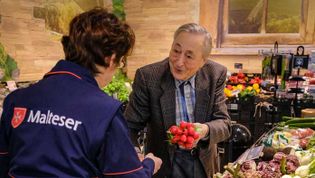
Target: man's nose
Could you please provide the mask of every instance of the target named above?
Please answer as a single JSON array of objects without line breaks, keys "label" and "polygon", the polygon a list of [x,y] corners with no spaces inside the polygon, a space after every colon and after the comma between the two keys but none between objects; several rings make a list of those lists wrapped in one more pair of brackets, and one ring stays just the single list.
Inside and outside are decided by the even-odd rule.
[{"label": "man's nose", "polygon": [[176,66],[178,67],[182,67],[184,64],[184,59],[185,61],[184,56],[183,54],[180,54],[177,59],[176,62]]}]

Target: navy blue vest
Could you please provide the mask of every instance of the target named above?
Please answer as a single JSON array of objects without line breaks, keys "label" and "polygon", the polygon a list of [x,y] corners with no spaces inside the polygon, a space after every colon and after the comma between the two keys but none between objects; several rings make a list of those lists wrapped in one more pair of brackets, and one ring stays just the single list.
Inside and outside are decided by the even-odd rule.
[{"label": "navy blue vest", "polygon": [[121,175],[118,177],[132,177],[136,178],[143,177],[151,177],[154,164],[152,160],[148,159],[141,163],[138,158],[129,137],[125,120],[120,109],[121,103],[110,97],[100,90],[94,78],[87,69],[68,61],[62,60],[57,63],[58,64],[37,83],[27,88],[14,91],[5,99],[3,114],[1,118],[0,133],[0,176],[27,177],[107,177],[114,175]]}]

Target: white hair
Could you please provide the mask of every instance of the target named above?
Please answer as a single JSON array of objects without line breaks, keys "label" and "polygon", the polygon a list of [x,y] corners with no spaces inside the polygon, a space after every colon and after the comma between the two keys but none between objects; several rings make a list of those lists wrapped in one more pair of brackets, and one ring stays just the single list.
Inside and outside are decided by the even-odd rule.
[{"label": "white hair", "polygon": [[175,31],[174,35],[174,39],[182,32],[194,33],[197,34],[204,35],[203,52],[203,57],[206,59],[210,53],[211,51],[212,45],[212,41],[210,33],[203,27],[195,23],[189,23],[181,26]]}]

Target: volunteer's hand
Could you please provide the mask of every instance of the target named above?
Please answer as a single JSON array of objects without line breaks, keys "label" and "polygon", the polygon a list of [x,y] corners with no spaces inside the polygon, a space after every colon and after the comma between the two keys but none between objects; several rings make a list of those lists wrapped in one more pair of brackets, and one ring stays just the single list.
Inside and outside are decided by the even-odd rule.
[{"label": "volunteer's hand", "polygon": [[160,168],[162,164],[162,160],[159,158],[155,156],[151,153],[148,153],[145,157],[145,158],[149,158],[153,160],[155,164],[154,169],[153,175],[154,174],[160,169]]},{"label": "volunteer's hand", "polygon": [[144,154],[138,153],[137,152],[138,157],[141,162],[143,161],[145,157]]},{"label": "volunteer's hand", "polygon": [[139,147],[134,147],[135,150],[137,154],[140,161],[143,161],[144,159],[144,155],[141,151]]}]

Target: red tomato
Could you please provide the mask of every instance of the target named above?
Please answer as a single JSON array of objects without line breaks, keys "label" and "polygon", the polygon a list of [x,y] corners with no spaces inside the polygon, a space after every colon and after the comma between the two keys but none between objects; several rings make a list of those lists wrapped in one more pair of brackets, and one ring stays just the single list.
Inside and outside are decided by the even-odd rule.
[{"label": "red tomato", "polygon": [[303,149],[305,149],[307,147],[308,143],[308,139],[300,139],[299,146]]},{"label": "red tomato", "polygon": [[237,77],[241,79],[243,79],[245,77],[244,73],[241,73],[241,72],[237,74]]},{"label": "red tomato", "polygon": [[306,137],[311,136],[307,134],[309,134],[308,130],[304,128],[299,128],[301,129],[298,129],[299,134],[299,138],[301,138],[301,139]]},{"label": "red tomato", "polygon": [[227,85],[226,88],[230,90],[234,90],[233,89],[232,85]]},{"label": "red tomato", "polygon": [[314,130],[313,130],[310,128],[306,128],[307,134],[308,136],[312,136],[314,134]]}]

